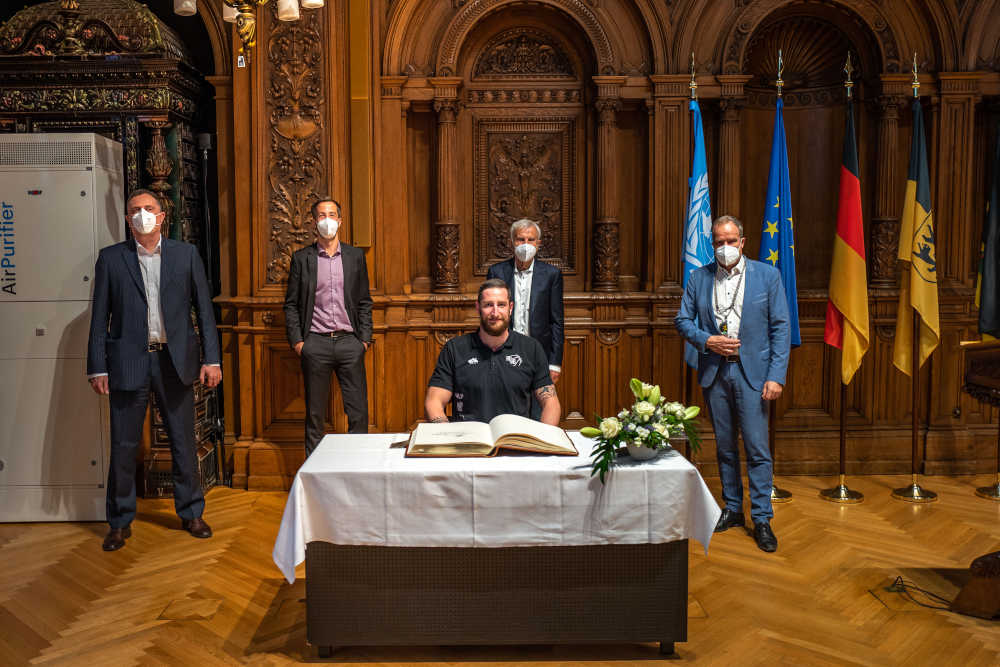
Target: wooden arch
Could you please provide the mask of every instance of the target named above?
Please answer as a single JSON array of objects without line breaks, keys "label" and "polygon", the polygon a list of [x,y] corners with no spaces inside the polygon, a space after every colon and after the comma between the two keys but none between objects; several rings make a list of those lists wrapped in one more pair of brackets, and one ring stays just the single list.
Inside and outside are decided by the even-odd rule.
[{"label": "wooden arch", "polygon": [[[462,44],[470,32],[481,19],[507,5],[522,4],[517,0],[486,0],[467,4],[453,16],[439,45],[437,54],[436,71],[439,76],[455,76],[457,61]],[[617,54],[604,27],[592,9],[583,0],[537,0],[537,4],[546,5],[559,9],[580,25],[591,44],[596,57],[597,71],[601,74],[618,74],[621,70],[620,54]]]},{"label": "wooden arch", "polygon": [[211,43],[215,75],[228,76],[232,75],[232,50],[230,46],[231,27],[221,17],[221,3],[209,2],[201,2],[197,4],[198,15],[203,23]]},{"label": "wooden arch", "polygon": [[[765,19],[776,11],[789,6],[803,3],[786,0],[763,0],[746,6],[734,17],[722,43],[721,70],[723,74],[741,74],[750,38]],[[838,0],[832,3],[850,11],[863,22],[871,33],[880,51],[882,73],[896,73],[906,69],[896,36],[897,29],[877,5],[869,0]]]}]

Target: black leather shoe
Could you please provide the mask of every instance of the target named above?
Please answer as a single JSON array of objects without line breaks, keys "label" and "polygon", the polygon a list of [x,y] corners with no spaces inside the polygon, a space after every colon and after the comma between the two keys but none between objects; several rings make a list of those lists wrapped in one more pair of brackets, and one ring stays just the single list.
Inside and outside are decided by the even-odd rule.
[{"label": "black leather shoe", "polygon": [[762,522],[754,524],[754,530],[753,535],[758,547],[762,550],[769,553],[776,551],[778,545],[776,537],[771,529],[769,522]]},{"label": "black leather shoe", "polygon": [[103,551],[115,551],[125,546],[125,540],[131,536],[131,530],[129,526],[117,529],[111,528],[107,534],[103,542],[102,547]]},{"label": "black leather shoe", "polygon": [[724,508],[718,521],[714,529],[714,533],[722,532],[732,527],[739,526],[745,526],[745,518],[742,512],[735,512],[728,509]]},{"label": "black leather shoe", "polygon": [[212,531],[208,524],[200,517],[188,520],[182,520],[182,528],[187,531],[193,536],[199,538],[208,538],[212,536]]}]

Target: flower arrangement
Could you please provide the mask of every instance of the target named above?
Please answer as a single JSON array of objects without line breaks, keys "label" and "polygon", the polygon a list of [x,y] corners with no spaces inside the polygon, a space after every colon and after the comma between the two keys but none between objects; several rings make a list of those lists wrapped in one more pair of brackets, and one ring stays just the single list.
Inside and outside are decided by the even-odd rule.
[{"label": "flower arrangement", "polygon": [[669,402],[662,396],[659,385],[651,385],[633,378],[629,386],[636,400],[629,409],[620,411],[616,416],[604,418],[597,416],[598,427],[584,427],[580,431],[582,435],[596,439],[597,443],[592,452],[592,475],[599,474],[602,484],[620,448],[629,446],[649,448],[655,450],[668,448],[671,435],[685,434],[693,450],[697,452],[701,446],[695,420],[701,409],[697,406],[685,406],[676,402]]}]

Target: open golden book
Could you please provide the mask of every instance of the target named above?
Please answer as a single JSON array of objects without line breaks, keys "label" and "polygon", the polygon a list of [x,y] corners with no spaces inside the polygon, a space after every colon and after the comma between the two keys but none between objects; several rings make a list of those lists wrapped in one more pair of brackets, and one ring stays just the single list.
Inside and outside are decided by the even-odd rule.
[{"label": "open golden book", "polygon": [[575,455],[579,452],[563,429],[513,414],[497,415],[489,422],[420,423],[411,434],[405,456],[416,457],[486,457],[496,455],[500,448],[556,455]]}]

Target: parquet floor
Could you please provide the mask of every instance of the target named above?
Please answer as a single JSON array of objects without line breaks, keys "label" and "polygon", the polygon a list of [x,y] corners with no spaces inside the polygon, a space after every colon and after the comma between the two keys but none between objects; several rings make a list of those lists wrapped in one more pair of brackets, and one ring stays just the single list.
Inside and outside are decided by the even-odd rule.
[{"label": "parquet floor", "polygon": [[[890,499],[889,489],[906,484],[908,476],[849,477],[848,484],[866,495],[863,505],[839,506],[818,499],[818,490],[833,485],[833,478],[783,477],[778,484],[794,493],[793,503],[777,506],[774,527],[781,546],[775,555],[760,553],[749,536],[737,529],[715,536],[706,557],[697,543],[691,542],[689,642],[677,644],[677,656],[666,661],[653,645],[502,647],[448,647],[344,648],[334,654],[333,662],[396,665],[420,663],[471,665],[503,662],[552,666],[579,663],[595,666],[683,661],[703,665],[1000,665],[1000,620],[988,621],[921,607],[900,594],[886,590],[897,575],[950,600],[955,596],[974,557],[1000,548],[1000,504],[974,497],[973,488],[990,482],[988,476],[921,479],[942,498],[935,505],[915,506]],[[126,548],[111,554],[100,551],[105,526],[97,524],[0,524],[0,666],[42,663],[90,665],[148,665],[281,664],[316,661],[315,653],[305,642],[304,581],[288,586],[269,558],[286,495],[215,489],[209,493],[206,517],[216,532],[211,540],[195,540],[180,530],[170,500],[140,501],[139,514]],[[707,480],[718,495],[718,479]]]}]

